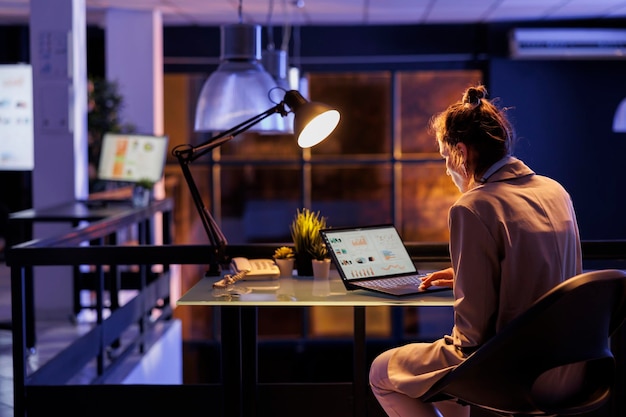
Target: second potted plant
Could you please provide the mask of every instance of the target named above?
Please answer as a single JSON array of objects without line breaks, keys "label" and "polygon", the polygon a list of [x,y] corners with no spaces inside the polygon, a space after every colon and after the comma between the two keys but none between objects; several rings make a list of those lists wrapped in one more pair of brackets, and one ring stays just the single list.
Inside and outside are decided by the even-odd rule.
[{"label": "second potted plant", "polygon": [[328,256],[328,251],[326,246],[321,239],[319,241],[314,243],[314,244],[311,248],[312,261],[312,265],[313,277],[318,278],[326,279],[329,277],[330,269],[330,259]]}]

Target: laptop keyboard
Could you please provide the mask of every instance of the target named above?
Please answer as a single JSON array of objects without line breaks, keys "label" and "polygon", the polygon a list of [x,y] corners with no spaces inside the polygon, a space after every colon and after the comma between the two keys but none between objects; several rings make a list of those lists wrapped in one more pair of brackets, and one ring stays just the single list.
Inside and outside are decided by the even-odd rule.
[{"label": "laptop keyboard", "polygon": [[422,280],[423,274],[419,274],[417,275],[412,275],[400,277],[378,279],[369,281],[365,281],[359,282],[360,286],[375,288],[392,288],[407,285],[414,285],[419,286]]}]

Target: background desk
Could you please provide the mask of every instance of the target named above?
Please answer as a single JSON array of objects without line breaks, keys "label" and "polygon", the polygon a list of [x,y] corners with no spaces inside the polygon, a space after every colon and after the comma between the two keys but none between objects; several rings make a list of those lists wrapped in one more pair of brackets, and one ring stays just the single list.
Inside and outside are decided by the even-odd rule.
[{"label": "background desk", "polygon": [[[240,281],[229,290],[213,289],[212,285],[216,278],[203,278],[177,301],[177,305],[212,306],[221,308],[222,356],[222,382],[224,387],[226,415],[251,417],[257,415],[257,395],[259,386],[257,374],[257,307],[274,307],[349,306],[354,308],[354,368],[352,385],[353,393],[353,414],[360,417],[366,415],[366,401],[369,365],[366,361],[365,342],[365,308],[369,306],[406,306],[419,307],[452,305],[452,291],[445,291],[399,298],[380,295],[363,291],[346,291],[341,281],[334,275],[329,281],[317,280],[310,277],[287,278],[271,281]],[[329,397],[322,399],[316,398],[313,390],[307,403],[320,400],[326,404],[330,402]],[[299,410],[291,410],[292,414],[297,414]],[[252,290],[245,294],[245,288]]]}]

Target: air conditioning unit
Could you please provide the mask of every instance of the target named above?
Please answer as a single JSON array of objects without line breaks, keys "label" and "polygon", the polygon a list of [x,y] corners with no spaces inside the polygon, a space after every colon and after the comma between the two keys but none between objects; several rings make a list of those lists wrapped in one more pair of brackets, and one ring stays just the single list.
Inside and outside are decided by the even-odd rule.
[{"label": "air conditioning unit", "polygon": [[626,59],[626,30],[614,29],[591,29],[577,28],[573,29],[549,28],[542,29],[534,28],[516,28],[511,31],[509,41],[511,58],[516,59]]}]

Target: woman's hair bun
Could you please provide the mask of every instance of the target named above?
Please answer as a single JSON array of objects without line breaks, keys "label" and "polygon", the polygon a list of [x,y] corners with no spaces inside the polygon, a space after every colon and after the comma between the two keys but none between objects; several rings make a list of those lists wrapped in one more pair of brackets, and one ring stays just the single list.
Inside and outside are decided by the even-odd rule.
[{"label": "woman's hair bun", "polygon": [[463,99],[463,103],[467,103],[471,104],[475,106],[479,105],[481,99],[486,97],[487,93],[485,86],[480,85],[480,86],[468,88],[464,94]]}]

